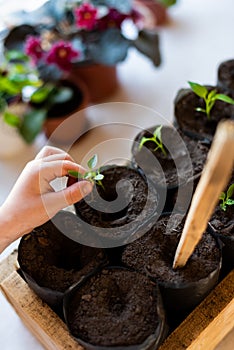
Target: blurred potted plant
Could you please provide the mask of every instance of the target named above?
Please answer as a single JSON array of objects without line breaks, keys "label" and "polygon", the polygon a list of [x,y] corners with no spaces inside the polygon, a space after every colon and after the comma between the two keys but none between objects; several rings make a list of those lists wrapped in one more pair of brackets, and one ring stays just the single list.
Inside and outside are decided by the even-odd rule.
[{"label": "blurred potted plant", "polygon": [[24,97],[24,93],[28,88],[37,89],[42,85],[42,81],[39,78],[36,70],[29,66],[27,57],[23,54],[16,52],[8,52],[3,62],[0,67],[0,140],[0,156],[5,158],[16,154],[23,150],[27,145],[33,142],[38,134],[41,130],[45,116],[45,112],[42,110],[38,110],[29,105],[27,100]]},{"label": "blurred potted plant", "polygon": [[[73,60],[80,55],[79,51],[75,50],[71,43],[61,40],[55,41],[51,44],[45,37],[28,36],[24,48],[25,52],[30,58],[32,63],[37,67],[40,77],[44,82],[42,86],[34,91],[30,96],[30,100],[34,107],[46,109],[46,118],[44,124],[44,130],[47,137],[51,140],[58,143],[67,143],[77,139],[83,130],[86,121],[85,114],[83,110],[88,105],[89,99],[87,89],[83,82],[77,79],[73,79],[70,73]],[[57,129],[59,125],[63,123],[70,115],[79,112],[78,119],[74,123],[70,121],[60,129]]]},{"label": "blurred potted plant", "polygon": [[[5,42],[5,47],[19,47],[21,41],[21,47],[28,34],[38,35],[45,38],[50,46],[54,41],[63,40],[71,43],[74,48],[81,53],[73,60],[72,64],[73,74],[85,80],[89,88],[92,101],[96,101],[101,99],[115,90],[118,85],[116,70],[116,65],[120,62],[125,60],[130,47],[134,47],[151,59],[156,67],[160,64],[159,40],[158,35],[155,29],[144,29],[144,21],[131,0],[92,0],[78,1],[66,0],[62,1],[54,0],[50,0],[35,12],[26,20],[24,17],[24,24],[13,29],[6,37]],[[107,86],[101,91],[102,86],[107,80]],[[94,76],[97,70],[97,77]]]}]

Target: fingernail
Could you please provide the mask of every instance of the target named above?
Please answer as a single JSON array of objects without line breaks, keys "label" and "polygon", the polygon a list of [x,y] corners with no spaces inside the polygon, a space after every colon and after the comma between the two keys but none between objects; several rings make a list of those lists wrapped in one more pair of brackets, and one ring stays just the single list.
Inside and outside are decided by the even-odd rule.
[{"label": "fingernail", "polygon": [[87,181],[82,181],[80,185],[81,187],[81,189],[82,195],[86,196],[88,194],[92,191],[93,187],[91,183]]}]

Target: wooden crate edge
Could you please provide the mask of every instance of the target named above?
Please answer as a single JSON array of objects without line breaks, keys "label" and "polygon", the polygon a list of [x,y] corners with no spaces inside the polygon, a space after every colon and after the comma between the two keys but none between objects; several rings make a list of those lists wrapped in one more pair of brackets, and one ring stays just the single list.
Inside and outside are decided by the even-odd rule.
[{"label": "wooden crate edge", "polygon": [[20,276],[17,272],[13,272],[10,276],[3,281],[0,286],[4,294],[24,323],[45,348],[49,350],[66,350],[70,349],[79,350],[84,350],[70,335],[64,323],[53,311],[53,310],[38,297],[34,293]]}]

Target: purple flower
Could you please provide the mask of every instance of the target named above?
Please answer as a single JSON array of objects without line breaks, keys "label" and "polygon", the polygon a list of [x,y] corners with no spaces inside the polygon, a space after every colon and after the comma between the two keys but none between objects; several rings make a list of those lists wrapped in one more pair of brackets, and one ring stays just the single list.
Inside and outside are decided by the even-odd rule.
[{"label": "purple flower", "polygon": [[41,39],[38,37],[33,36],[29,36],[26,41],[25,46],[25,53],[29,56],[30,56],[32,60],[35,64],[44,56],[44,52],[41,45]]},{"label": "purple flower", "polygon": [[101,30],[105,30],[109,28],[116,28],[120,29],[121,27],[122,22],[129,17],[128,15],[121,13],[115,9],[114,8],[110,8],[108,14],[98,20],[97,25],[98,29]]},{"label": "purple flower", "polygon": [[46,61],[50,64],[55,64],[61,69],[65,71],[69,71],[71,69],[71,65],[74,58],[76,58],[79,56],[79,52],[73,49],[71,44],[67,42],[61,41],[59,41],[54,44],[51,48],[47,54]]},{"label": "purple flower", "polygon": [[88,3],[84,3],[76,9],[75,10],[76,23],[77,27],[89,30],[95,29],[94,28],[96,24],[97,16],[97,9],[92,5]]}]

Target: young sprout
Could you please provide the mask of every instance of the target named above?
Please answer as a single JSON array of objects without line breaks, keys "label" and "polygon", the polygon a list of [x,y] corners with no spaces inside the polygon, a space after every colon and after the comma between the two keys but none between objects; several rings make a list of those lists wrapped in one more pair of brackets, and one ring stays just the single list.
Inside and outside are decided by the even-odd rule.
[{"label": "young sprout", "polygon": [[227,207],[227,205],[229,206],[234,205],[234,199],[231,199],[234,193],[234,183],[230,185],[226,193],[224,192],[221,193],[220,197],[219,199],[223,202],[220,205],[221,209],[224,211],[226,211]]},{"label": "young sprout", "polygon": [[162,126],[163,125],[159,126],[154,130],[153,137],[148,138],[143,136],[140,142],[139,149],[141,149],[144,144],[149,141],[153,142],[157,145],[156,146],[154,150],[155,151],[159,149],[161,150],[164,155],[166,155],[166,151],[163,144],[162,139],[161,132]]},{"label": "young sprout", "polygon": [[100,169],[93,169],[96,167],[98,160],[98,158],[96,154],[92,156],[92,158],[88,160],[87,165],[89,169],[90,170],[83,174],[79,173],[81,172],[70,170],[68,170],[68,174],[79,179],[87,180],[103,187],[102,181],[104,177],[104,175],[100,173]]},{"label": "young sprout", "polygon": [[234,100],[228,96],[224,94],[216,93],[218,92],[214,89],[209,92],[207,88],[204,86],[197,83],[191,82],[190,81],[188,82],[193,92],[198,96],[202,98],[205,102],[205,108],[196,107],[196,111],[202,112],[206,114],[209,120],[210,120],[211,116],[210,115],[212,109],[217,99],[218,100],[231,104],[234,104]]}]

